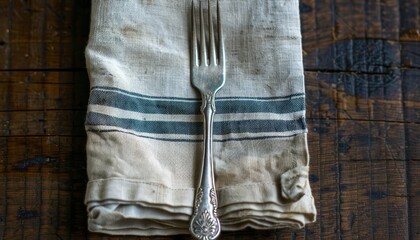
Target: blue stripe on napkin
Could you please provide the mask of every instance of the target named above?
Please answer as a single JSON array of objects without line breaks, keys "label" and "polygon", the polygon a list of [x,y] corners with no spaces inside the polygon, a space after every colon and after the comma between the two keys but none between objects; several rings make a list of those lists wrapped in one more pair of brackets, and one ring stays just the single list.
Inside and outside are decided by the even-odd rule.
[{"label": "blue stripe on napkin", "polygon": [[[96,88],[91,90],[89,104],[108,106],[130,111],[152,114],[200,114],[200,110],[201,100],[188,98],[166,98],[145,96],[117,89],[105,88]],[[290,113],[305,110],[305,102],[303,94],[297,94],[292,96],[272,98],[220,98],[216,99],[216,105],[217,113],[221,114],[228,113]]]},{"label": "blue stripe on napkin", "polygon": [[[200,111],[201,99],[148,96],[130,92],[121,89],[109,87],[96,87],[91,90],[89,105],[95,105],[119,109],[139,113],[162,115],[162,120],[145,120],[128,118],[125,116],[108,115],[106,111],[101,113],[93,111],[88,112],[86,118],[86,124],[90,130],[94,130],[95,126],[100,126],[115,127],[112,131],[120,131],[115,128],[147,134],[159,134],[163,140],[179,140],[175,135],[191,136],[186,140],[190,140],[196,136],[203,134],[203,122],[198,122],[176,121],[170,118],[170,115],[182,114],[187,115],[199,115]],[[293,120],[267,119],[262,118],[254,119],[232,120],[220,121],[214,122],[214,127],[213,131],[214,135],[240,134],[246,135],[235,135],[235,139],[239,137],[251,138],[255,136],[251,133],[259,133],[258,138],[270,138],[274,135],[282,136],[306,130],[305,116],[297,117]],[[241,114],[251,113],[256,114],[261,113],[261,117],[265,113],[285,114],[299,112],[305,110],[305,106],[304,93],[281,97],[258,98],[240,97],[228,97],[216,99],[216,103],[217,113],[232,114],[238,113]],[[227,138],[223,137],[223,141],[230,140],[231,136]]]},{"label": "blue stripe on napkin", "polygon": [[[185,122],[163,121],[143,121],[139,120],[113,117],[113,116],[92,112],[88,112],[86,119],[86,125],[94,125],[111,126],[145,133],[166,134],[202,135],[203,131],[203,124],[200,122]],[[295,120],[250,120],[214,122],[214,135],[221,135],[235,133],[249,133],[272,132],[286,132],[306,129],[304,118],[302,118]]]}]

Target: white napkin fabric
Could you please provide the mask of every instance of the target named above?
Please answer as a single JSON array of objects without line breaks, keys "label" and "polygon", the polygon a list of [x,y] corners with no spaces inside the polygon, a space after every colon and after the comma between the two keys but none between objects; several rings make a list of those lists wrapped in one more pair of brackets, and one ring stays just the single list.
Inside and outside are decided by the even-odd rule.
[{"label": "white napkin fabric", "polygon": [[[90,97],[86,119],[88,184],[85,201],[88,213],[88,224],[91,231],[113,234],[148,235],[167,235],[188,233],[188,226],[201,167],[203,137],[200,94],[190,83],[190,36],[191,0],[93,0],[90,36],[86,52],[87,66],[91,83]],[[216,188],[219,204],[218,212],[223,230],[238,230],[247,227],[265,229],[289,227],[300,228],[316,219],[316,211],[308,180],[309,162],[306,134],[304,82],[298,0],[220,0],[226,51],[226,83],[217,95],[214,128],[214,159]]]}]

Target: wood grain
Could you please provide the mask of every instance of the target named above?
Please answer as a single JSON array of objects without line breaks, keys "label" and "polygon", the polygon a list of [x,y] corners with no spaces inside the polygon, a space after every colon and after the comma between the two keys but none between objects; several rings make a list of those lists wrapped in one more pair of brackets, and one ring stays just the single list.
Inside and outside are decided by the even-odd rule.
[{"label": "wood grain", "polygon": [[[306,86],[308,137],[311,159],[310,180],[318,212],[317,222],[299,230],[283,230],[258,231],[249,229],[237,232],[223,232],[221,239],[420,239],[420,3],[416,0],[357,1],[337,0],[300,0],[300,6]],[[84,119],[89,91],[89,84],[83,55],[89,32],[90,1],[80,0],[18,0],[0,1],[0,239],[191,239],[187,236],[144,238],[95,234],[87,231],[86,212],[83,202],[86,183],[86,169]]]}]

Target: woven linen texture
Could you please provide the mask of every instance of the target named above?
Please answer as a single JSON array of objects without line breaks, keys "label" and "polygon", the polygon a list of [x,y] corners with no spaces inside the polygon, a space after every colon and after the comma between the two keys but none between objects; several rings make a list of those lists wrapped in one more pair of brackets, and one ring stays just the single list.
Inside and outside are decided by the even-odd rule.
[{"label": "woven linen texture", "polygon": [[[200,110],[201,98],[190,82],[190,54],[189,45],[191,10],[191,0],[168,1],[164,0],[93,0],[90,36],[86,51],[87,66],[91,84],[89,103],[86,119],[88,170],[89,179],[85,201],[88,212],[88,224],[91,231],[113,234],[148,235],[167,235],[188,233],[188,225],[192,210],[195,188],[199,178],[202,154],[203,126]],[[309,164],[306,135],[304,78],[298,4],[298,0],[220,0],[225,34],[226,59],[226,83],[217,95],[214,128],[214,158],[216,186],[219,203],[219,215],[223,230],[238,230],[247,227],[266,229],[286,227],[300,228],[316,219],[316,211],[308,180]]]}]

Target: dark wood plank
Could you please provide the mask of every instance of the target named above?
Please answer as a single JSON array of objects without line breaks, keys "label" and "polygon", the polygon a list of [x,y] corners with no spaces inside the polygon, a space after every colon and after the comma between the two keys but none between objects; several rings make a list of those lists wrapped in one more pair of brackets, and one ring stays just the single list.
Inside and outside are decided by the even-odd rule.
[{"label": "dark wood plank", "polygon": [[[340,191],[338,191],[340,178],[338,169],[339,167],[335,154],[334,147],[336,144],[336,138],[334,134],[326,134],[329,133],[335,133],[337,125],[335,121],[316,119],[308,119],[308,126],[310,130],[309,147],[311,155],[311,175],[312,181],[313,183],[315,178],[317,183],[312,185],[313,193],[317,203],[317,208],[318,214],[317,223],[313,226],[308,226],[310,238],[308,239],[322,239],[335,238],[339,237],[340,231],[339,213],[337,210],[340,204]],[[315,229],[317,225],[320,229]]]},{"label": "dark wood plank", "polygon": [[420,113],[420,106],[419,102],[420,96],[420,70],[408,70],[404,72],[404,103],[405,101],[404,110],[404,114],[406,121],[410,122],[415,124],[405,124],[405,142],[404,142],[406,158],[406,165],[407,171],[406,176],[408,187],[407,193],[408,197],[408,216],[409,214],[408,224],[410,227],[410,239],[416,239],[420,238],[420,161],[420,129],[419,125]]},{"label": "dark wood plank", "polygon": [[11,49],[10,45],[11,39],[10,32],[11,34],[10,28],[11,30],[11,15],[12,5],[7,1],[1,1],[0,6],[0,27],[3,31],[0,31],[0,64],[1,62],[0,68],[3,69],[9,69],[11,65]]},{"label": "dark wood plank", "polygon": [[419,55],[420,50],[420,46],[419,42],[403,42],[401,45],[402,65],[407,68],[411,68],[416,69],[420,68],[420,53]]},{"label": "dark wood plank", "polygon": [[400,5],[399,7],[400,11],[400,26],[399,30],[400,34],[400,39],[403,41],[414,41],[419,42],[420,36],[420,7],[419,9],[420,3],[416,0],[406,0],[404,1],[399,1]]},{"label": "dark wood plank", "polygon": [[[385,121],[394,121],[399,122],[404,121],[403,117],[403,105],[401,88],[402,80],[401,75],[365,74],[356,74],[343,72],[341,73],[320,73],[309,71],[305,75],[307,83],[306,90],[308,95],[307,108],[307,117],[315,117],[362,120]],[[311,101],[310,99],[315,94],[320,94],[322,99]]]},{"label": "dark wood plank", "polygon": [[[85,176],[81,173],[86,170],[83,164],[85,157],[84,147],[85,137],[72,137],[43,136],[41,137],[8,137],[8,148],[11,153],[8,157],[10,165],[4,166],[2,175],[6,181],[7,215],[5,216],[4,239],[19,239],[25,236],[31,239],[39,234],[43,240],[46,235],[52,236],[60,233],[59,229],[65,227],[67,232],[72,223],[65,220],[70,219],[72,213],[69,206],[76,204],[78,208],[83,207],[83,187]],[[72,188],[72,184],[78,184],[78,190]],[[77,193],[77,198],[73,197],[73,192]],[[79,176],[73,174],[79,171]]]},{"label": "dark wood plank", "polygon": [[309,178],[317,211],[317,221],[305,227],[305,239],[321,239],[322,232],[321,231],[322,225],[325,217],[321,217],[321,213],[320,211],[325,204],[319,200],[322,198],[320,189],[324,181],[323,176],[321,165],[320,156],[322,152],[320,150],[320,138],[322,134],[329,130],[325,127],[321,126],[319,119],[312,119],[307,122],[310,134],[308,134],[308,141],[310,156],[311,157],[310,164],[310,173]]},{"label": "dark wood plank", "polygon": [[[330,3],[309,1],[302,1],[301,6],[304,55],[306,74],[307,103],[309,124],[309,129],[337,136],[337,141],[332,150],[339,153],[336,157],[339,171],[337,180],[339,199],[339,230],[336,237],[346,239],[374,239],[417,238],[419,223],[413,223],[413,219],[418,218],[417,205],[407,193],[416,185],[404,175],[410,172],[417,178],[407,161],[406,148],[415,151],[407,137],[406,129],[414,128],[418,122],[418,91],[417,70],[399,70],[403,67],[408,68],[417,68],[419,43],[418,38],[414,33],[418,32],[418,23],[410,22],[412,27],[410,36],[400,36],[405,42],[400,42],[399,11],[408,11],[399,9],[399,3],[394,1],[382,2],[376,1],[360,2],[336,1]],[[325,158],[316,159],[318,152],[326,149],[319,144],[319,140],[314,140],[318,148],[310,145],[312,160],[312,171],[316,171],[314,161],[327,162]],[[318,16],[316,9],[333,8],[333,19]],[[331,131],[330,127],[319,127],[313,122],[333,122],[335,118],[337,126],[336,131]],[[317,35],[316,25],[334,26],[330,29],[324,29],[324,35]],[[416,10],[410,10],[414,19],[418,19],[418,3],[411,2]],[[307,226],[312,230],[318,224],[323,225],[322,212],[315,226]],[[313,185],[315,194],[319,185],[316,181]],[[320,239],[318,231],[314,233],[315,239]],[[317,182],[319,176],[312,176]],[[405,21],[410,18],[400,16]],[[321,168],[322,173],[328,169]],[[322,209],[322,203],[317,208]],[[331,38],[326,37],[330,32]],[[417,215],[412,216],[413,210]]]},{"label": "dark wood plank", "polygon": [[[415,0],[400,1],[392,0],[387,1],[301,0],[300,5],[307,98],[308,139],[311,157],[311,171],[310,180],[318,211],[318,221],[301,230],[280,230],[260,231],[248,229],[236,232],[223,232],[222,239],[420,239],[420,121],[420,25],[419,2]],[[161,237],[126,237],[89,233],[86,228],[86,211],[83,203],[86,178],[85,136],[83,126],[89,90],[83,55],[89,28],[90,1],[51,0],[47,1],[0,1],[0,70],[0,153],[0,239],[191,239],[191,236]]]},{"label": "dark wood plank", "polygon": [[57,71],[51,72],[40,72],[34,71],[28,72],[24,71],[14,72],[3,72],[0,72],[0,111],[27,111],[62,110],[78,110],[85,109],[89,92],[89,85],[87,75],[85,71],[75,72],[61,72]]},{"label": "dark wood plank", "polygon": [[[420,185],[418,184],[420,180],[420,160],[415,161],[411,160],[407,164],[408,171],[407,178],[409,185],[409,189],[408,193],[409,199],[409,216],[408,223],[410,227],[410,231],[409,235],[411,239],[419,239],[420,235]],[[410,128],[408,129],[409,135],[410,140],[420,140],[420,132],[418,127],[414,128],[416,129]],[[415,156],[418,158],[419,155]]]},{"label": "dark wood plank", "polygon": [[89,27],[90,1],[66,1],[62,0],[38,1],[1,1],[0,10],[3,19],[0,23],[0,28],[8,31],[2,31],[0,38],[0,66],[8,70],[12,69],[16,70],[39,69],[57,69],[80,68],[84,68],[84,48]]}]

